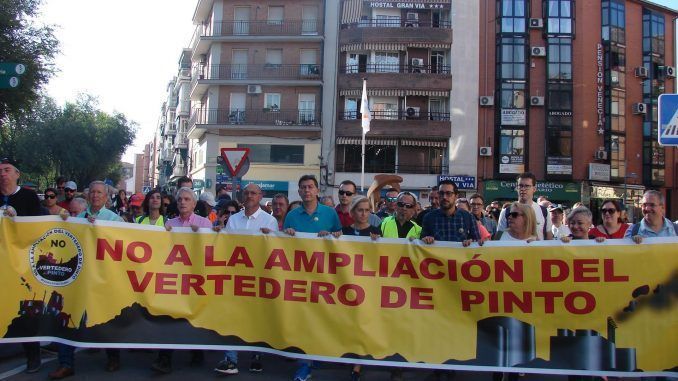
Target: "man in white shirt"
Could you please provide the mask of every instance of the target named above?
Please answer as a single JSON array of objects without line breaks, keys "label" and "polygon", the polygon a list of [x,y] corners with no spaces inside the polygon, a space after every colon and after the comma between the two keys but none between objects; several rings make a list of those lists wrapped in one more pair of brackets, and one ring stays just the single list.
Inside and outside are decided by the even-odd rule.
[{"label": "man in white shirt", "polygon": [[243,201],[244,209],[229,218],[225,228],[227,231],[240,230],[255,230],[260,231],[263,227],[269,231],[278,231],[278,224],[276,218],[266,212],[260,207],[260,203],[263,197],[263,193],[258,185],[251,183],[246,186],[243,192],[244,199]]},{"label": "man in white shirt", "polygon": [[[518,194],[518,202],[530,205],[533,209],[535,213],[537,221],[537,232],[539,240],[549,240],[553,239],[551,219],[547,218],[548,214],[547,210],[534,201],[534,194],[536,190],[536,177],[531,172],[526,172],[519,175],[517,179],[516,190]],[[508,227],[507,222],[507,218],[508,208],[502,210],[499,218],[497,230],[500,231],[506,231]]]},{"label": "man in white shirt", "polygon": [[549,208],[548,206],[549,217],[552,224],[551,232],[552,232],[554,239],[558,240],[564,237],[568,237],[572,234],[568,226],[564,224],[564,218],[563,220],[564,211],[563,206],[559,204],[552,204]]}]

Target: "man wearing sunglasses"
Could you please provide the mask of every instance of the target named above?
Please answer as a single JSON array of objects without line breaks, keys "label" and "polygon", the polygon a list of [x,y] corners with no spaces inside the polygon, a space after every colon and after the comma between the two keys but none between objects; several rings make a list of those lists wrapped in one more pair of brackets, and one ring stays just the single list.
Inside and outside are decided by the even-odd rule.
[{"label": "man wearing sunglasses", "polygon": [[[537,234],[539,240],[549,240],[553,239],[552,226],[546,207],[541,206],[534,201],[534,195],[536,191],[536,176],[528,171],[519,175],[517,179],[516,189],[518,196],[518,203],[525,204],[531,206],[534,210],[537,222]],[[498,223],[497,231],[506,231],[508,228],[507,217],[508,209],[502,209]]]},{"label": "man wearing sunglasses", "polygon": [[[0,211],[6,216],[37,216],[42,214],[39,198],[34,191],[24,188],[18,186],[18,180],[20,176],[20,172],[13,160],[9,158],[0,159]],[[41,363],[39,342],[22,343],[25,352],[27,363],[25,373],[35,373],[40,369]]]},{"label": "man wearing sunglasses", "polygon": [[417,223],[411,220],[415,216],[416,198],[411,192],[401,192],[397,197],[395,215],[386,217],[382,222],[380,227],[384,238],[405,238],[416,239],[420,238],[421,228]]},{"label": "man wearing sunglasses", "polygon": [[[340,183],[338,194],[339,203],[335,208],[340,220],[342,227],[350,227],[354,222],[354,221],[350,214],[350,207],[353,199],[356,194],[356,184],[350,180],[345,180]],[[378,216],[371,212],[368,219],[369,224],[376,227],[379,227],[382,221]]]},{"label": "man wearing sunglasses", "polygon": [[396,205],[398,198],[398,191],[394,189],[391,189],[386,192],[385,199],[385,207],[377,213],[377,216],[382,219],[386,218],[386,217],[394,215],[396,211]]},{"label": "man wearing sunglasses", "polygon": [[67,181],[64,186],[64,200],[58,203],[59,206],[67,210],[70,210],[70,204],[74,197],[77,190],[77,184],[73,181]]},{"label": "man wearing sunglasses", "polygon": [[458,193],[456,184],[450,180],[444,180],[439,183],[440,208],[428,213],[424,219],[421,235],[423,243],[432,244],[435,240],[442,241],[462,242],[463,246],[468,246],[471,242],[476,241],[482,244],[476,221],[470,212],[456,208],[456,201]]}]

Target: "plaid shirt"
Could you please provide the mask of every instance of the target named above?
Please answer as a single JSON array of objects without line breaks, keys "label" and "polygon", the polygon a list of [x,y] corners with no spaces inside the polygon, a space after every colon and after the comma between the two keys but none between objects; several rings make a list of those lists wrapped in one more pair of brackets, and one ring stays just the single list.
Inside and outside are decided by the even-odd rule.
[{"label": "plaid shirt", "polygon": [[421,237],[431,236],[438,241],[452,241],[459,242],[470,239],[475,241],[479,240],[480,236],[475,218],[468,212],[457,208],[452,216],[445,215],[442,209],[436,209],[427,214],[424,218]]}]

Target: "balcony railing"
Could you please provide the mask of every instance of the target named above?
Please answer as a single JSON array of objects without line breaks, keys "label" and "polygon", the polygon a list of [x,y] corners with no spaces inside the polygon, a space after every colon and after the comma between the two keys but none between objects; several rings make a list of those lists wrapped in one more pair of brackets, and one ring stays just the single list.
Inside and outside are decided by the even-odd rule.
[{"label": "balcony railing", "polygon": [[[393,163],[371,164],[366,163],[365,172],[376,173],[398,173],[421,174],[428,174],[437,175],[447,173],[447,165],[396,165]],[[349,163],[337,163],[335,168],[337,172],[349,172],[354,173],[361,172],[361,163],[347,162]]]},{"label": "balcony railing", "polygon": [[397,19],[363,19],[358,22],[342,24],[341,29],[363,28],[368,27],[375,27],[382,28],[380,27],[393,28],[438,28],[451,29],[452,26],[450,21],[442,21],[426,22],[417,20]]},{"label": "balcony railing", "polygon": [[272,20],[268,21],[224,21],[213,24],[211,28],[202,28],[202,36],[209,37],[238,36],[292,36],[317,35],[321,24],[319,20]]},{"label": "balcony railing", "polygon": [[[409,108],[409,110],[400,111],[396,110],[381,110],[371,111],[372,120],[420,120],[443,121],[450,121],[450,113],[446,112],[428,111],[430,112],[416,111],[416,109]],[[339,120],[360,120],[360,115],[358,111],[345,111],[339,115]]]},{"label": "balcony railing", "polygon": [[450,75],[450,65],[413,65],[409,64],[405,65],[395,64],[371,63],[362,65],[360,64],[341,66],[339,69],[341,74],[366,73],[407,73],[420,74],[425,73]]},{"label": "balcony railing", "polygon": [[299,65],[281,64],[249,65],[251,64],[221,64],[219,65],[211,65],[196,69],[197,79],[218,80],[243,80],[247,79],[274,80],[304,80],[308,79],[317,80],[321,78],[321,65],[315,64],[303,64]]},{"label": "balcony railing", "polygon": [[320,126],[321,118],[321,112],[314,110],[284,109],[250,109],[240,110],[195,108],[192,112],[190,120],[190,125],[200,124],[211,125],[254,125],[285,126]]}]

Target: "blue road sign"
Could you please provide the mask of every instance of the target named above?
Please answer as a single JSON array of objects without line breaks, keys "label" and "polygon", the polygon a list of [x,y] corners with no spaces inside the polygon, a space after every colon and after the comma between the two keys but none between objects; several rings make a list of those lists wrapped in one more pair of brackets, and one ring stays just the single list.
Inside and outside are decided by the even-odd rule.
[{"label": "blue road sign", "polygon": [[661,94],[658,99],[659,126],[658,131],[658,140],[661,145],[666,146],[678,146],[678,94]]}]

